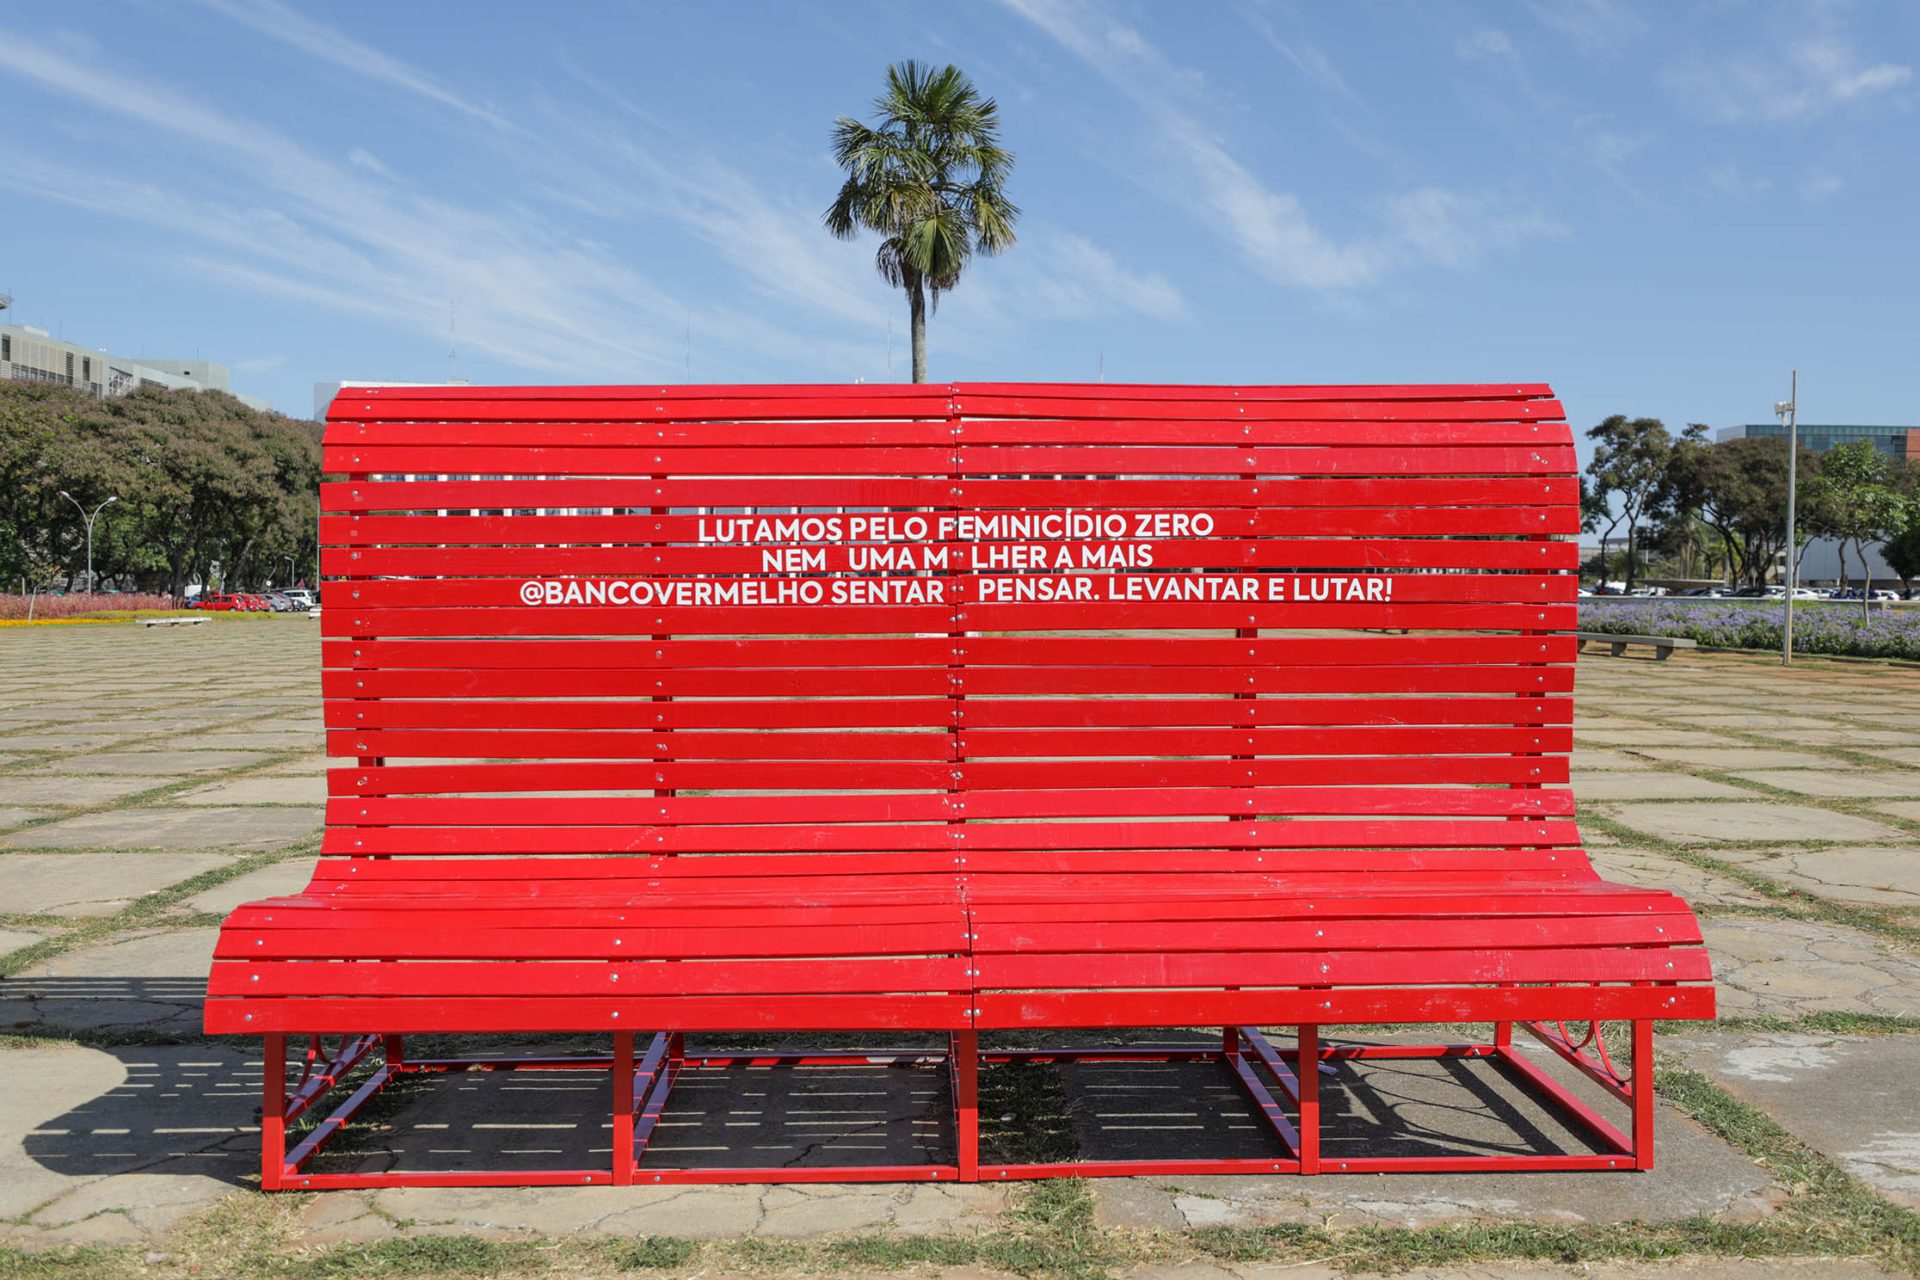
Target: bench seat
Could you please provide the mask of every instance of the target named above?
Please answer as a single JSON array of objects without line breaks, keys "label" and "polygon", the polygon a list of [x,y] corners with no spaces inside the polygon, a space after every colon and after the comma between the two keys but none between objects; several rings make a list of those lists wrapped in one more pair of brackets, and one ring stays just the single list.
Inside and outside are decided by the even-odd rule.
[{"label": "bench seat", "polygon": [[[305,894],[247,904],[226,921],[208,987],[211,1032],[349,1032],[376,1023],[394,1033],[477,1031],[599,1032],[670,1027],[680,1031],[1160,1026],[1200,1019],[1225,1025],[1326,1021],[1521,1020],[1635,1016],[1654,1005],[1629,983],[1696,984],[1662,991],[1664,1017],[1684,1016],[1710,998],[1708,959],[1692,912],[1673,894],[1598,881],[1577,849],[1527,859],[1436,850],[1397,852],[1389,870],[1378,853],[1314,851],[1314,869],[1268,870],[1273,854],[1170,859],[1179,869],[1142,871],[1138,854],[970,855],[971,869],[880,871],[871,855],[850,855],[794,875],[768,857],[543,859],[533,880],[520,860],[326,861]],[[884,861],[927,865],[924,854]]]},{"label": "bench seat", "polygon": [[[221,927],[205,1005],[208,1031],[265,1037],[262,1185],[280,1187],[999,1178],[1103,1174],[1651,1167],[1654,1020],[1713,1016],[1713,987],[1698,922],[1672,892],[1603,882],[1583,851],[1570,782],[1580,509],[1573,440],[1549,387],[1521,384],[1382,387],[877,386],[829,387],[343,388],[329,412],[321,502],[322,688],[330,770],[322,859],[306,891],[240,906]],[[1273,1150],[1259,1159],[1211,1155],[994,1165],[981,1154],[981,1073],[1024,1062],[1105,1063],[1139,1060],[1222,1067]],[[915,1121],[952,1160],[808,1164],[808,1152],[756,1166],[679,1167],[651,1141],[688,1070],[942,1070],[951,1117]],[[525,1069],[608,1072],[612,1159],[582,1169],[318,1169],[314,1159],[388,1083],[409,1073]],[[1374,1058],[1483,1059],[1565,1119],[1569,1147],[1320,1159],[1319,1077],[1333,1063]],[[605,1056],[420,1058],[408,1036],[555,1034],[611,1042]],[[905,1049],[726,1051],[715,1038],[849,1033],[913,1035]],[[1321,1045],[1324,1025],[1445,1024],[1445,1043]],[[1623,1129],[1514,1046],[1522,1030],[1632,1115]],[[337,1083],[349,1098],[303,1137],[293,1123]],[[1625,1064],[1599,1032],[1628,1023]]]}]

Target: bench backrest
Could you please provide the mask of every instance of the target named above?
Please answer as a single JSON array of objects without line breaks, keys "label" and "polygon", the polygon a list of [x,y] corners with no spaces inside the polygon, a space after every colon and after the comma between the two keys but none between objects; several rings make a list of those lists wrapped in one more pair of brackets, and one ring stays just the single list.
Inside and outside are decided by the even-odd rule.
[{"label": "bench backrest", "polygon": [[359,762],[331,772],[326,853],[344,856],[867,853],[874,874],[945,867],[1188,870],[1197,893],[1213,874],[1305,868],[1412,885],[1433,869],[1530,878],[1585,873],[1554,851],[1578,844],[1566,782],[1571,718],[1577,495],[1571,435],[1546,385],[1203,387],[1004,385],[845,387],[345,388],[328,414],[323,495],[324,687],[329,753]]}]

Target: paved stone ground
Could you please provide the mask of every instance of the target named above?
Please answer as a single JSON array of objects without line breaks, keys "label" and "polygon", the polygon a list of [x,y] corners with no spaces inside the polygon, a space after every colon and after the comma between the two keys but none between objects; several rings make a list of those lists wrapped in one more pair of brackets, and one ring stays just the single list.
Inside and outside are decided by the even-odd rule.
[{"label": "paved stone ground", "polygon": [[[200,1038],[197,1011],[219,915],[243,900],[299,887],[316,853],[325,790],[315,628],[298,618],[169,629],[108,626],[0,630],[0,1036],[0,1241],[31,1247],[87,1242],[164,1251],[185,1229],[251,1205],[260,1065],[255,1047]],[[1721,984],[1723,1022],[1664,1035],[1667,1060],[1700,1073],[1896,1204],[1920,1205],[1920,709],[1920,671],[1871,664],[1809,663],[1787,674],[1766,658],[1691,653],[1666,664],[1591,656],[1580,663],[1574,785],[1596,862],[1611,878],[1677,887],[1703,914]],[[1096,1223],[1150,1233],[1294,1223],[1421,1226],[1465,1220],[1550,1224],[1652,1223],[1694,1216],[1762,1224],[1797,1195],[1751,1156],[1672,1106],[1662,1105],[1658,1170],[1645,1176],[1110,1179],[1093,1184]],[[319,1246],[446,1231],[498,1238],[658,1235],[805,1238],[866,1229],[905,1234],[1006,1230],[1017,1187],[807,1187],[397,1191],[282,1199],[295,1245]],[[1448,1151],[1525,1141],[1576,1142],[1482,1078],[1410,1068],[1328,1079],[1328,1107]],[[552,1080],[542,1096],[421,1094],[341,1159],[366,1166],[428,1149],[538,1158],[606,1141],[591,1105],[555,1133],[515,1127],[517,1114],[565,1117],[568,1097],[600,1092]],[[1236,1094],[1216,1079],[1137,1080],[1066,1075],[1081,1150],[1113,1155],[1146,1138],[1264,1149]],[[661,1137],[723,1161],[740,1096],[692,1092],[678,1131]],[[1321,1275],[1315,1266],[1162,1265],[1129,1274],[1194,1278]],[[1448,1276],[1653,1275],[1639,1268],[1501,1264]],[[1697,1259],[1682,1275],[1770,1275],[1809,1267]],[[938,1094],[920,1082],[873,1089],[875,1116]],[[478,1099],[508,1137],[449,1132]],[[1816,1274],[1877,1275],[1869,1266],[1824,1260]],[[937,1121],[910,1141],[939,1142]]]}]

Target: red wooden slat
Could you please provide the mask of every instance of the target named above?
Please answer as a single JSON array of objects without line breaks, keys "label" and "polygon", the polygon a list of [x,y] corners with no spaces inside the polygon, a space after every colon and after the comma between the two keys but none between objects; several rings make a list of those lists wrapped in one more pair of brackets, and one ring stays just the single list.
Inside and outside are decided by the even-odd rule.
[{"label": "red wooden slat", "polygon": [[[1569,604],[1224,604],[1165,601],[1109,604],[1073,603],[869,604],[837,610],[834,627],[867,635],[924,632],[939,628],[993,631],[1156,628],[1183,626],[1222,629],[1237,627],[1564,630],[1576,624],[1576,610]],[[817,632],[823,621],[819,608],[795,605],[628,608],[589,606],[524,607],[511,603],[498,608],[328,609],[321,619],[327,636],[546,636],[631,634],[636,631],[708,636],[759,630],[774,634],[800,635]],[[860,587],[875,586],[871,581],[853,580]]]},{"label": "red wooden slat", "polygon": [[1186,697],[1161,699],[1028,698],[979,700],[955,707],[942,689],[937,697],[680,700],[660,702],[454,699],[333,701],[324,709],[328,728],[503,729],[540,728],[617,729],[762,729],[952,725],[957,722],[971,728],[1062,727],[1357,725],[1532,725],[1572,723],[1571,699],[1484,697],[1448,697],[1219,699]]},{"label": "red wooden slat", "polygon": [[[764,422],[745,421],[588,423],[517,420],[484,423],[458,419],[398,422],[350,419],[326,426],[326,446],[504,446],[597,448],[746,447],[777,450],[790,448],[952,446],[956,435],[949,421],[787,421],[774,429]],[[1231,415],[1209,420],[1156,420],[1149,416],[1096,421],[1069,419],[982,419],[963,423],[959,437],[969,445],[1109,444],[1267,446],[1324,446],[1394,448],[1463,445],[1567,445],[1572,437],[1567,424],[1551,422],[1289,421],[1249,423]],[[440,473],[457,469],[434,465],[427,469]]]},{"label": "red wooden slat", "polygon": [[[1572,664],[1576,654],[1572,636],[1439,636],[1371,635],[1265,637],[1238,639],[1176,634],[1157,636],[950,636],[797,638],[754,636],[724,639],[466,640],[323,640],[323,667],[399,670],[449,669],[462,674],[474,670],[588,667],[607,670],[673,668],[947,668],[1030,667],[1150,666],[1161,670],[1195,666],[1305,668],[1368,666],[1389,670],[1413,666],[1437,669],[1451,663],[1466,668],[1518,663]],[[1316,679],[1336,678],[1332,673],[1318,672]]]},{"label": "red wooden slat", "polygon": [[[1446,477],[1433,478],[1089,479],[816,478],[566,479],[351,481],[321,484],[321,510],[327,514],[448,509],[494,510],[592,507],[815,506],[1011,508],[1137,511],[1163,509],[1244,509],[1253,512],[1280,507],[1428,506],[1438,507],[1532,505],[1549,507],[1577,502],[1577,482],[1568,477]],[[1262,527],[1243,516],[1241,525],[1219,521],[1222,533],[1256,532]]]},{"label": "red wooden slat", "polygon": [[[1357,503],[1286,508],[1206,508],[1223,536],[1270,537],[1380,537],[1439,538],[1578,534],[1581,527],[1574,486],[1562,491],[1467,503],[1478,491],[1468,491],[1448,505],[1430,507]],[[653,544],[661,541],[688,543],[698,539],[700,516],[664,514],[479,514],[461,507],[446,514],[345,516],[323,511],[319,526],[322,545],[352,548],[371,544],[420,543],[488,546],[587,543]],[[1136,514],[1173,510],[1162,502],[1129,506]],[[1535,496],[1552,500],[1545,507],[1529,500]]]},{"label": "red wooden slat", "polygon": [[[883,789],[1072,788],[1130,785],[1151,787],[1209,785],[1336,785],[1354,780],[1352,758],[1289,757],[1271,760],[1163,760],[908,762],[757,762],[755,779],[768,787],[843,790]],[[392,766],[330,770],[328,784],[333,795],[596,791],[723,788],[739,780],[737,770],[723,762],[566,762],[546,762]],[[1367,762],[1367,780],[1382,785],[1461,783],[1496,785],[1566,783],[1569,770],[1565,757],[1460,756],[1456,757],[1382,757]]]},{"label": "red wooden slat", "polygon": [[1363,844],[1386,848],[1426,847],[1577,846],[1578,835],[1572,823],[1511,819],[1331,820],[1288,819],[1265,822],[1115,822],[1011,823],[956,827],[943,824],[808,826],[666,827],[376,828],[331,828],[323,839],[322,852],[357,856],[591,853],[879,852],[978,849],[1246,848],[1315,849]]},{"label": "red wooden slat", "polygon": [[[1349,571],[1319,574],[1288,568],[1272,573],[1218,574],[1254,602],[1300,604],[1359,599],[1369,582],[1380,582],[1381,603],[1572,602],[1578,581],[1570,574],[1491,573],[1401,574]],[[1087,599],[1105,608],[1104,601],[1149,602],[1180,597],[1167,594],[1205,585],[1213,575],[1146,571],[1124,572],[1051,571],[1036,573],[954,573],[939,579],[934,601],[1006,602],[1013,578],[1043,579],[1055,584],[1078,578],[1087,583]],[[338,592],[355,611],[519,606],[521,581],[493,578],[443,578],[356,582]],[[727,601],[719,592],[727,585],[758,584],[767,600],[778,599],[775,590],[780,581],[809,580],[826,589],[869,585],[874,579],[847,578],[844,574],[755,574],[711,580],[672,575],[621,582],[625,599],[608,595],[612,583],[595,579],[574,580],[588,603],[605,607],[609,602],[641,608],[695,603],[694,591],[712,590],[716,604]],[[924,577],[894,574],[891,580],[904,585],[929,585]],[[642,585],[651,593],[644,605],[633,599]],[[576,603],[548,607],[575,608]],[[1352,589],[1357,595],[1334,594]]]},{"label": "red wooden slat", "polygon": [[[1578,545],[1570,542],[1450,541],[1375,538],[1371,539],[1241,539],[1152,541],[1152,567],[1229,569],[1283,566],[1299,573],[1330,569],[1361,569],[1378,572],[1406,569],[1568,570],[1577,567]],[[744,546],[659,545],[550,547],[539,548],[539,570],[544,576],[615,575],[642,576],[676,573],[755,573],[767,571],[767,548]],[[389,576],[446,577],[526,576],[529,556],[526,548],[485,546],[400,547],[330,548],[323,550],[322,569],[329,577],[358,578]],[[945,556],[951,565],[1006,562],[1017,543],[921,543],[910,549],[917,565],[925,565],[929,550]]]},{"label": "red wooden slat", "polygon": [[209,997],[238,996],[260,999],[289,996],[517,996],[526,998],[582,995],[649,996],[753,994],[776,995],[959,992],[969,988],[965,959],[812,959],[799,961],[720,961],[681,966],[668,962],[592,961],[508,965],[467,961],[424,964],[365,963],[328,965],[318,974],[294,963],[215,960],[208,988]]},{"label": "red wooden slat", "polygon": [[1395,449],[1322,446],[1223,448],[1110,445],[939,447],[669,447],[616,449],[485,444],[419,446],[354,444],[327,445],[322,454],[326,472],[434,477],[481,474],[551,478],[569,476],[899,476],[938,474],[955,465],[962,476],[1043,474],[1180,476],[1459,475],[1566,475],[1579,466],[1570,444],[1418,446],[1407,442]]}]

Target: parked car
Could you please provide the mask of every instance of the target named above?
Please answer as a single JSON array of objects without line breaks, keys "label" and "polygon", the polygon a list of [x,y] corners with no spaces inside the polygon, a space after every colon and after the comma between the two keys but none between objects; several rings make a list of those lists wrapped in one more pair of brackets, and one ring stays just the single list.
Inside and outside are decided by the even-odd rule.
[{"label": "parked car", "polygon": [[188,608],[210,611],[244,611],[246,607],[239,595],[232,593],[203,591],[188,602]]},{"label": "parked car", "polygon": [[306,588],[290,588],[282,592],[287,598],[294,609],[301,610],[312,608],[318,601],[312,591]]},{"label": "parked car", "polygon": [[293,611],[296,606],[287,593],[279,591],[271,591],[266,593],[264,598],[271,611],[278,613]]}]

